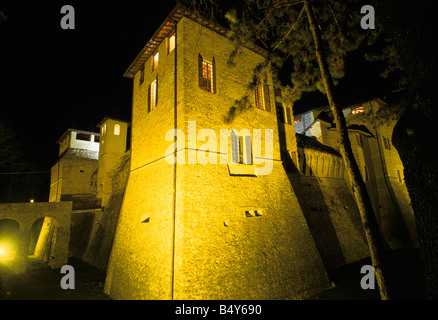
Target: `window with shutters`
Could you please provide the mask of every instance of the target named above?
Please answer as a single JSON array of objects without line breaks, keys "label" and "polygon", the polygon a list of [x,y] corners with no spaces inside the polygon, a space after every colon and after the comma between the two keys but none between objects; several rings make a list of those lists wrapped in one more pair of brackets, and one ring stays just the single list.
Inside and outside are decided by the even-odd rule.
[{"label": "window with shutters", "polygon": [[152,111],[156,106],[158,101],[158,78],[156,78],[150,85],[148,91],[148,112]]},{"label": "window with shutters", "polygon": [[258,85],[255,89],[255,105],[258,109],[265,110],[269,112],[271,111],[270,103],[269,86],[266,84],[262,85]]},{"label": "window with shutters", "polygon": [[215,64],[215,59],[213,58],[212,62],[207,61],[203,59],[201,55],[199,55],[198,58],[198,63],[199,83],[199,87],[204,90],[209,92],[216,93]]},{"label": "window with shutters", "polygon": [[252,153],[251,136],[238,135],[233,131],[231,133],[231,162],[234,164],[243,164],[248,165],[252,164]]}]

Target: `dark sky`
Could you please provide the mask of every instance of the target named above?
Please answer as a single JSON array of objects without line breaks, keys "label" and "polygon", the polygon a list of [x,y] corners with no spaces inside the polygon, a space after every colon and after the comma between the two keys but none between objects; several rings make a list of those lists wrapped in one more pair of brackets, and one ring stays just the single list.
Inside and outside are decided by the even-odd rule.
[{"label": "dark sky", "polygon": [[[66,129],[72,128],[98,132],[96,126],[106,115],[130,121],[131,113],[131,80],[123,77],[124,72],[175,5],[175,0],[145,1],[94,1],[35,1],[31,2],[11,1],[1,4],[0,8],[8,18],[8,22],[0,25],[0,72],[1,84],[0,117],[18,132],[28,159],[36,164],[40,170],[49,169],[57,160],[57,148],[56,141]],[[63,30],[59,24],[63,15],[59,12],[64,4],[72,5],[75,10],[75,30]]]},{"label": "dark sky", "polygon": [[[131,79],[123,77],[124,72],[175,5],[175,0],[143,1],[103,1],[99,0],[87,1],[26,1],[10,0],[0,4],[0,8],[8,17],[8,22],[0,25],[0,117],[19,133],[28,162],[33,163],[38,170],[48,170],[56,162],[58,149],[55,141],[69,128],[97,131],[96,125],[106,116],[131,121],[131,96],[132,86]],[[59,24],[62,18],[61,7],[67,3],[75,8],[75,30],[63,30]],[[359,82],[355,82],[348,78],[344,81],[345,92],[354,97],[360,91],[365,92],[370,82],[364,77],[359,77]],[[297,104],[296,109],[326,104],[325,96],[320,95],[311,98],[307,97]],[[353,63],[347,66],[355,77],[368,70],[368,65]],[[223,10],[229,9],[233,2],[223,1],[226,6]]]}]

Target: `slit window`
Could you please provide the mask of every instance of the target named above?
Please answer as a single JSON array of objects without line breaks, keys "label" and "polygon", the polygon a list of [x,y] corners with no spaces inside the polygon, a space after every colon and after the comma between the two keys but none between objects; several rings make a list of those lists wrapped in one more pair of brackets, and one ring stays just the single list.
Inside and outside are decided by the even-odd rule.
[{"label": "slit window", "polygon": [[148,112],[152,111],[156,106],[158,101],[158,81],[157,77],[150,85],[148,91]]},{"label": "slit window", "polygon": [[159,52],[156,52],[153,57],[152,64],[152,71],[156,70],[157,66],[158,68],[159,56]]},{"label": "slit window", "polygon": [[168,53],[169,53],[174,50],[175,46],[175,33],[173,33],[168,39]]},{"label": "slit window", "polygon": [[140,71],[140,72],[139,87],[144,81],[144,66],[143,66]]}]

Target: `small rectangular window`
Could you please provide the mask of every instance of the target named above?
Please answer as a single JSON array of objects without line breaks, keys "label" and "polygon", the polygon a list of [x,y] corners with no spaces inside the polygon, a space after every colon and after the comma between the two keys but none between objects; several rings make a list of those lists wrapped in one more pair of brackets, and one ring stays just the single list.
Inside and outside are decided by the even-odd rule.
[{"label": "small rectangular window", "polygon": [[76,136],[76,140],[91,141],[91,136],[90,134],[82,133],[77,133]]},{"label": "small rectangular window", "polygon": [[175,33],[173,33],[168,39],[168,53],[169,53],[174,50],[175,46]]},{"label": "small rectangular window", "polygon": [[152,64],[152,71],[156,70],[157,66],[158,68],[159,56],[159,52],[156,52],[153,57]]},{"label": "small rectangular window", "polygon": [[140,71],[140,75],[139,86],[144,82],[144,66],[143,66]]},{"label": "small rectangular window", "polygon": [[120,126],[119,124],[115,124],[114,129],[114,135],[120,135]]},{"label": "small rectangular window", "polygon": [[79,171],[82,173],[86,172],[85,171],[85,166],[84,165],[80,165],[79,167]]},{"label": "small rectangular window", "polygon": [[99,142],[100,140],[100,136],[95,135],[94,138],[94,142]]}]

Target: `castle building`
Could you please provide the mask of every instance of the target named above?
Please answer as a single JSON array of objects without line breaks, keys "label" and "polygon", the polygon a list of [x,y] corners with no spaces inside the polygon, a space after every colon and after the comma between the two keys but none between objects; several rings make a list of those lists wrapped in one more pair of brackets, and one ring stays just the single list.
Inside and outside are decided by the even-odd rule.
[{"label": "castle building", "polygon": [[[125,76],[133,80],[132,135],[129,176],[118,221],[107,272],[105,291],[114,299],[297,299],[307,297],[331,286],[325,265],[330,255],[321,237],[315,241],[315,236],[322,225],[309,227],[308,217],[317,223],[316,213],[305,215],[283,160],[298,152],[290,110],[276,105],[272,78],[269,69],[256,90],[249,90],[247,85],[252,79],[252,71],[264,58],[264,51],[254,45],[243,48],[233,68],[226,63],[233,46],[226,37],[226,30],[178,5],[166,19],[127,70]],[[336,224],[325,237],[340,238],[336,248],[343,263],[366,257],[367,249],[357,210],[345,209],[336,191],[330,191],[330,186],[336,185],[349,200],[350,207],[355,206],[344,179],[338,178],[327,184],[322,192],[331,192],[331,196],[343,209],[336,217]],[[253,107],[240,114],[230,124],[225,120],[235,102],[246,95]],[[288,116],[289,124],[279,123],[278,115]],[[311,188],[316,181],[301,182]],[[321,258],[322,251],[327,259]]]},{"label": "castle building", "polygon": [[[374,99],[363,103],[345,108],[343,112],[347,121],[350,141],[354,155],[360,169],[368,190],[376,217],[388,248],[395,249],[406,249],[418,246],[418,240],[416,231],[413,211],[410,202],[410,198],[403,178],[403,165],[399,156],[391,141],[392,133],[396,120],[387,120],[383,123],[373,120],[380,108],[386,105],[381,99]],[[339,145],[337,139],[337,131],[329,112],[327,113],[325,108],[317,108],[295,116],[294,119],[296,132],[315,138],[323,144],[339,151]],[[357,117],[362,114],[367,114],[367,121],[361,125],[354,124]]]},{"label": "castle building", "polygon": [[[300,299],[309,297],[331,287],[330,273],[340,267],[370,256],[360,217],[345,170],[330,117],[323,113],[293,116],[292,106],[276,102],[276,90],[269,67],[265,68],[259,83],[254,88],[247,85],[253,81],[253,69],[264,61],[266,52],[253,44],[242,47],[232,66],[227,61],[235,46],[226,38],[227,30],[177,4],[124,74],[133,84],[132,118],[130,123],[106,117],[98,124],[99,134],[70,129],[59,139],[60,159],[52,168],[50,202],[72,201],[70,248],[70,256],[78,257],[106,271],[105,291],[114,299]],[[375,132],[363,127],[350,127],[350,139],[357,142],[353,149],[367,183],[384,237],[390,248],[404,247],[406,238],[415,239],[415,232],[406,221],[412,218],[401,181],[399,162],[388,148],[391,129],[382,126]],[[249,104],[242,113],[234,107],[239,100]]]}]

